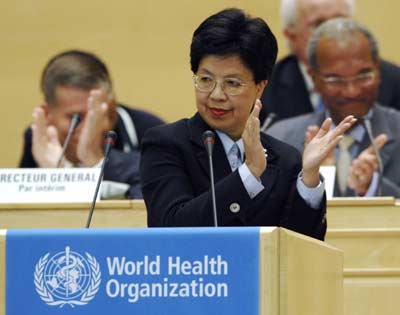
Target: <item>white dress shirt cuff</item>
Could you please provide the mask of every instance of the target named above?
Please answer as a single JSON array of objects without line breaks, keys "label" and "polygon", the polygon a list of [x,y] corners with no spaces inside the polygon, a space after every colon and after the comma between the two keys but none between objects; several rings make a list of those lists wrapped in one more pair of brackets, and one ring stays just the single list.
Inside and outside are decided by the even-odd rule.
[{"label": "white dress shirt cuff", "polygon": [[247,192],[251,199],[255,198],[264,188],[263,183],[262,185],[261,180],[257,179],[250,171],[245,162],[237,169],[241,178],[243,184]]},{"label": "white dress shirt cuff", "polygon": [[101,193],[101,199],[124,199],[127,193],[130,188],[129,184],[103,180],[101,184],[101,190],[100,195]]},{"label": "white dress shirt cuff", "polygon": [[311,188],[307,187],[304,183],[302,179],[302,173],[300,172],[298,176],[296,186],[298,191],[300,195],[311,208],[315,209],[319,209],[320,207],[321,202],[324,195],[325,187],[325,183],[324,178],[320,175],[321,180],[317,187]]}]

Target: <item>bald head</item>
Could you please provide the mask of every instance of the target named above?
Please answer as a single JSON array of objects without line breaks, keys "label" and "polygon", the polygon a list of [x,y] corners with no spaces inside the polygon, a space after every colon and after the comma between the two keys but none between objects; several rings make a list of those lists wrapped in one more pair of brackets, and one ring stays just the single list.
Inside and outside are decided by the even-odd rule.
[{"label": "bald head", "polygon": [[379,59],[379,53],[377,43],[374,37],[367,28],[355,20],[348,18],[336,18],[325,22],[315,29],[310,38],[307,49],[307,56],[309,65],[313,71],[318,71],[318,44],[322,41],[328,40],[334,42],[335,42],[336,47],[344,50],[348,49],[352,49],[352,45],[359,35],[363,36],[368,41],[371,57],[377,63]]}]

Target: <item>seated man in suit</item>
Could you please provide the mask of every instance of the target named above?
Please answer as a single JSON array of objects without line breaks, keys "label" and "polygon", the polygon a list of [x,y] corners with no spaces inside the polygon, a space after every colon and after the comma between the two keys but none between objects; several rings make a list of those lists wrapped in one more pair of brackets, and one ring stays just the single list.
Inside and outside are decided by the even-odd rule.
[{"label": "seated man in suit", "polygon": [[[102,196],[107,198],[114,197],[129,196],[133,198],[141,198],[141,194],[139,182],[139,160],[140,156],[139,147],[144,132],[149,128],[163,123],[160,119],[144,111],[129,108],[116,102],[112,89],[112,83],[106,66],[99,58],[92,54],[84,51],[73,50],[60,53],[51,59],[43,70],[41,81],[41,88],[44,95],[44,104],[34,109],[32,126],[26,130],[23,152],[20,163],[20,167],[56,167],[60,164],[65,167],[79,166],[84,167],[100,166],[103,159],[103,148],[104,134],[109,130],[113,130],[118,134],[115,146],[111,151],[105,168],[104,179],[107,184],[103,185]],[[79,114],[81,122],[77,126],[66,149],[64,160],[59,161],[63,149],[62,146],[67,137],[71,122],[71,117],[75,114]]]},{"label": "seated man in suit", "polygon": [[275,37],[262,19],[249,17],[240,9],[226,9],[206,19],[194,32],[190,52],[197,108],[197,112],[191,119],[183,119],[171,124],[153,128],[146,133],[142,143],[141,176],[143,196],[147,207],[149,226],[210,226],[214,224],[208,155],[202,139],[203,133],[210,129],[216,133],[213,159],[214,163],[217,219],[219,226],[282,226],[322,240],[326,232],[324,184],[320,182],[319,166],[339,140],[341,135],[356,121],[353,116],[346,117],[335,129],[330,130],[330,120],[326,120],[316,136],[311,141],[303,155],[303,160],[295,149],[269,136],[260,133],[259,113],[261,109],[260,97],[270,75],[277,55],[277,45]]},{"label": "seated man in suit", "polygon": [[[279,121],[266,132],[273,136],[296,147],[302,152],[305,144],[316,134],[316,125],[320,125],[325,118],[331,117],[334,124],[338,124],[342,118],[352,114],[358,119],[358,123],[348,132],[339,145],[331,154],[326,164],[336,165],[337,172],[334,196],[375,196],[382,189],[383,195],[400,197],[400,168],[396,162],[400,154],[400,112],[388,107],[381,107],[377,101],[378,89],[380,81],[380,63],[377,44],[372,34],[363,26],[352,19],[342,18],[328,20],[316,29],[309,42],[308,53],[311,74],[315,87],[320,94],[326,108],[326,112],[315,112]],[[372,146],[368,131],[369,123],[372,127],[372,134],[376,136],[375,140],[377,147],[381,149],[380,154],[383,167],[383,176],[380,176],[379,160]]]},{"label": "seated man in suit", "polygon": [[[336,17],[353,17],[355,9],[354,0],[281,0],[281,12],[283,28],[283,32],[291,50],[291,54],[279,61],[275,67],[270,81],[263,94],[262,99],[264,105],[261,115],[261,120],[273,113],[278,116],[275,120],[292,117],[310,112],[323,110],[319,94],[316,90],[312,80],[307,71],[308,63],[306,55],[306,49],[308,41],[313,29],[326,20]],[[378,102],[382,105],[392,107],[400,110],[400,68],[382,59],[380,63],[381,83],[378,96]]]}]

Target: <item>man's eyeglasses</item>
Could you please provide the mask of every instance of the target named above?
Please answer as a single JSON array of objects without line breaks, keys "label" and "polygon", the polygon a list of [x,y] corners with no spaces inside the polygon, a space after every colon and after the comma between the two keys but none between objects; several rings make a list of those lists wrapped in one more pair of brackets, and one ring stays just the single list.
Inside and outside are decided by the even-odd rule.
[{"label": "man's eyeglasses", "polygon": [[361,86],[365,86],[370,84],[373,83],[377,75],[375,71],[370,71],[349,77],[331,76],[321,76],[321,81],[327,86],[333,88],[343,88],[347,86],[347,84],[352,83]]},{"label": "man's eyeglasses", "polygon": [[195,75],[193,76],[195,88],[201,92],[210,92],[214,90],[218,83],[221,84],[221,89],[227,94],[231,96],[239,95],[243,92],[244,88],[247,84],[246,82],[251,82],[249,81],[243,81],[239,79],[235,78],[226,78],[221,82],[215,80],[212,76],[206,75]]}]

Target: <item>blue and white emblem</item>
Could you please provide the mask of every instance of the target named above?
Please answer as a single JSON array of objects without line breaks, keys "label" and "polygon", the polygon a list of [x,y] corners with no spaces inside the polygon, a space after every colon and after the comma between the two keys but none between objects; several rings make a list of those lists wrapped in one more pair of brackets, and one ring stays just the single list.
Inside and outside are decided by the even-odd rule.
[{"label": "blue and white emblem", "polygon": [[36,290],[41,299],[49,305],[62,307],[67,304],[73,307],[76,305],[85,305],[94,298],[100,286],[101,280],[101,274],[100,267],[95,258],[86,252],[86,259],[80,254],[71,250],[68,245],[64,251],[58,253],[51,257],[49,252],[40,258],[35,267],[34,278],[34,282]]}]

